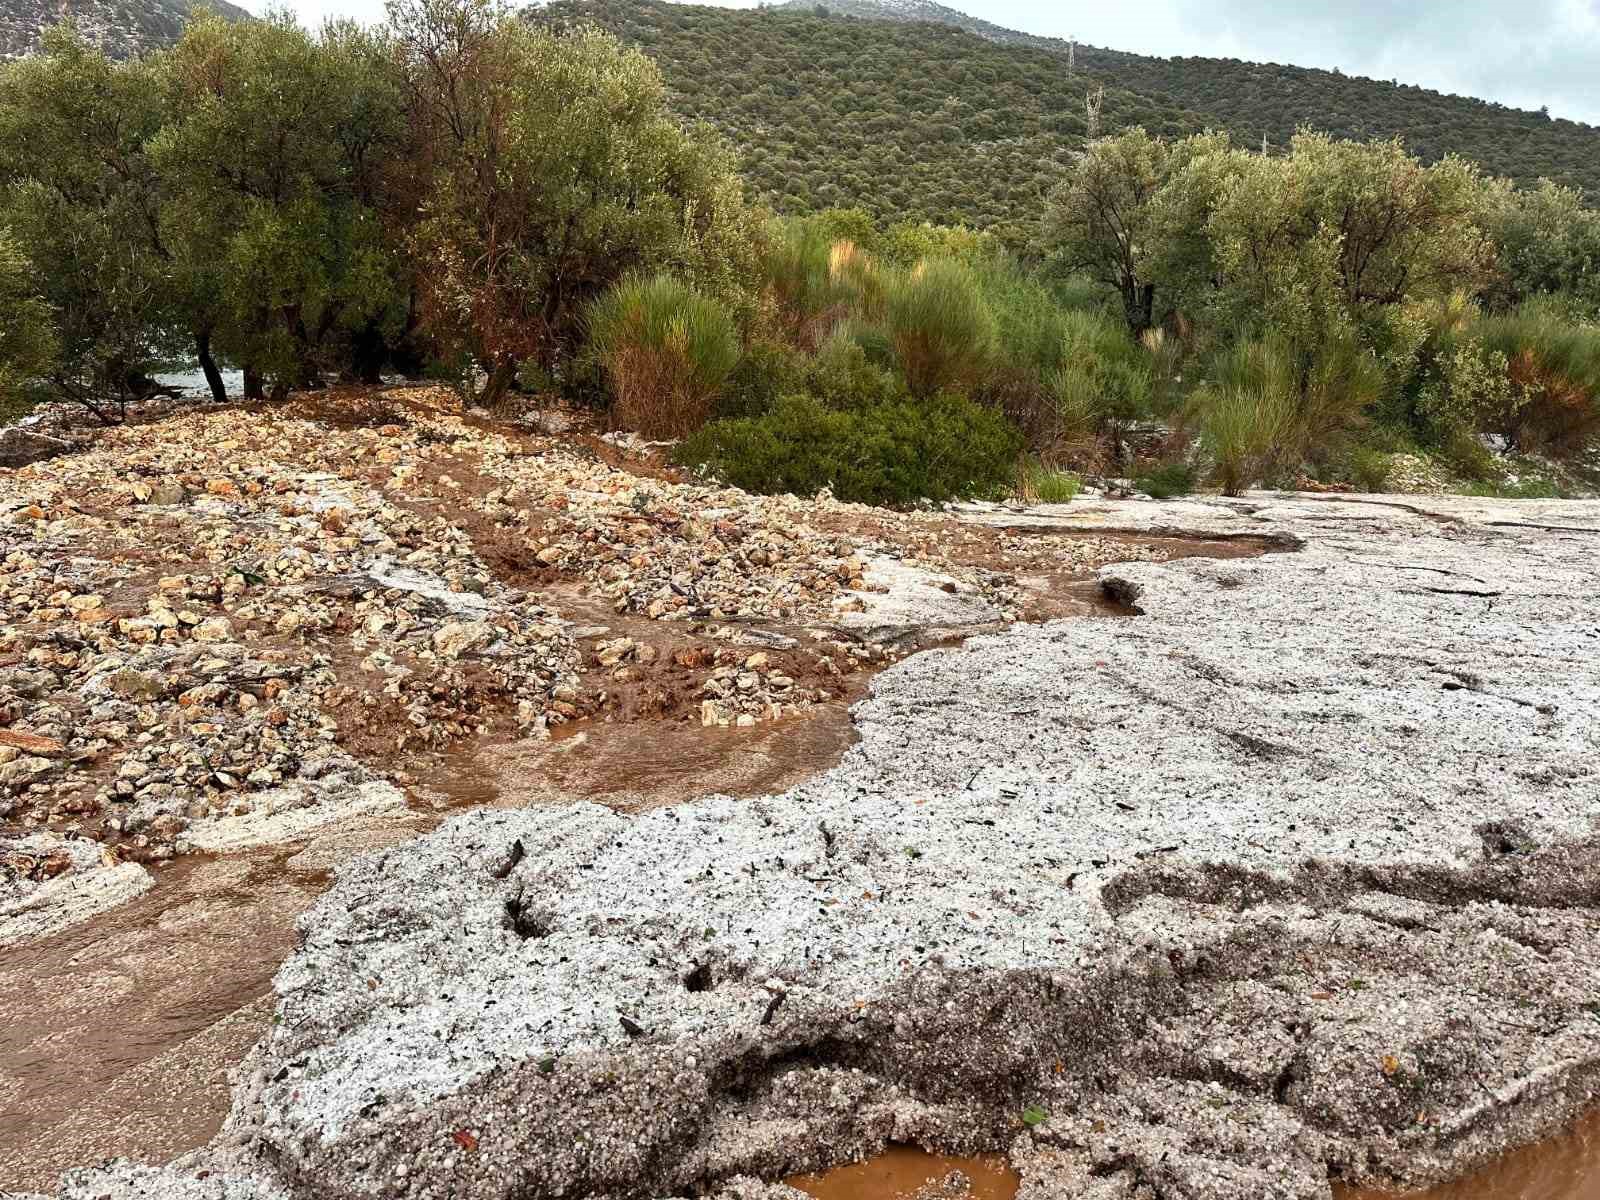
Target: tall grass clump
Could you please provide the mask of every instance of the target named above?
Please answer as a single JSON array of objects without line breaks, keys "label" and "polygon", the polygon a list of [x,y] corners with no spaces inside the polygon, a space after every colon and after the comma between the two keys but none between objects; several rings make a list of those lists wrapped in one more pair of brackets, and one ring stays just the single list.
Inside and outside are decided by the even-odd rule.
[{"label": "tall grass clump", "polygon": [[1155,389],[1155,377],[1151,352],[1130,337],[1121,321],[1102,313],[1078,309],[1062,312],[1062,362],[1046,378],[1053,395],[1063,442],[1081,444],[1102,440],[1104,455],[1117,462],[1123,458],[1128,427],[1150,417]]},{"label": "tall grass clump", "polygon": [[1062,504],[1070,502],[1082,489],[1082,480],[1078,475],[1046,464],[1036,457],[1029,456],[1024,459],[1019,468],[1018,488],[1019,496],[1024,501],[1049,504]]},{"label": "tall grass clump", "polygon": [[816,350],[846,317],[853,316],[874,320],[881,314],[884,296],[883,275],[871,256],[856,241],[836,237],[824,223],[816,220],[794,219],[775,222],[770,228],[761,263],[774,317],[782,337],[806,351]]},{"label": "tall grass clump", "polygon": [[739,361],[740,351],[734,320],[727,307],[666,274],[627,277],[596,299],[587,314],[591,350],[606,372],[613,393],[612,416],[616,426],[656,438],[682,437],[700,426],[710,416],[713,402]]},{"label": "tall grass clump", "polygon": [[885,298],[884,324],[901,372],[912,394],[923,399],[945,390],[968,391],[981,379],[997,341],[995,319],[970,269],[956,260],[935,258],[890,279]]},{"label": "tall grass clump", "polygon": [[1282,459],[1294,434],[1296,377],[1295,365],[1288,344],[1278,339],[1239,342],[1220,355],[1213,364],[1213,379],[1202,385],[1191,398],[1205,442],[1215,464],[1216,481],[1226,496],[1237,496],[1270,471]]},{"label": "tall grass clump", "polygon": [[1471,333],[1491,353],[1505,360],[1508,386],[1479,417],[1490,430],[1504,436],[1514,452],[1564,458],[1580,454],[1600,442],[1600,327],[1575,323],[1557,305],[1533,299],[1511,313],[1478,321]]}]

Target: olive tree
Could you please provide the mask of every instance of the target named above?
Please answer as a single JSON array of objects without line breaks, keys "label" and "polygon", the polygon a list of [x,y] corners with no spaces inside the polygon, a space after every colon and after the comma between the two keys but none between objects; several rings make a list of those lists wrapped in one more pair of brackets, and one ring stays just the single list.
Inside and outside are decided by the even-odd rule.
[{"label": "olive tree", "polygon": [[424,322],[446,348],[468,355],[490,373],[484,403],[492,403],[511,385],[522,363],[551,371],[577,347],[587,304],[628,272],[671,271],[710,295],[732,299],[753,267],[748,221],[729,157],[707,130],[687,131],[668,111],[660,71],[642,54],[597,31],[532,25],[489,0],[400,0],[389,11],[404,66],[413,151],[419,174],[420,215],[412,236]]},{"label": "olive tree", "polygon": [[193,20],[167,63],[172,115],[151,151],[167,185],[161,227],[206,358],[212,340],[246,371],[246,393],[260,394],[263,379],[280,395],[292,386],[316,386],[330,367],[350,367],[352,352],[377,327],[397,325],[404,313],[403,258],[388,215],[404,128],[399,79],[384,38],[348,23],[330,23],[314,36],[281,12],[260,21],[230,23],[208,13]]},{"label": "olive tree", "polygon": [[1044,249],[1060,268],[1097,280],[1118,292],[1129,330],[1137,334],[1154,324],[1156,284],[1151,272],[1153,203],[1168,175],[1170,146],[1137,126],[1118,135],[1089,142],[1052,196],[1043,219]]},{"label": "olive tree", "polygon": [[11,411],[22,390],[32,382],[48,378],[56,366],[58,349],[49,306],[39,294],[36,274],[27,258],[11,236],[0,230],[0,414]]},{"label": "olive tree", "polygon": [[168,273],[169,254],[160,232],[161,182],[147,151],[165,115],[156,63],[112,64],[101,52],[88,46],[69,24],[46,31],[40,53],[0,67],[0,220],[34,272],[38,298],[49,310],[54,350],[45,380],[58,395],[83,403],[103,419],[114,420],[128,401],[154,389],[148,373],[156,362],[182,351],[183,324]]}]

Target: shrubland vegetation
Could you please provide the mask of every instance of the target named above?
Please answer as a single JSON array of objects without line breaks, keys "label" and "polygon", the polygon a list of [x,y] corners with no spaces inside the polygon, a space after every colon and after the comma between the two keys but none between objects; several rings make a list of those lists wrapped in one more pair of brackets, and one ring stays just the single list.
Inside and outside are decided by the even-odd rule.
[{"label": "shrubland vegetation", "polygon": [[[454,379],[469,401],[494,408],[550,395],[603,409],[613,427],[677,441],[678,462],[750,490],[817,493],[882,504],[1008,494],[1065,502],[1089,475],[1127,476],[1152,495],[1301,483],[1379,489],[1418,465],[1480,490],[1543,491],[1593,470],[1600,416],[1600,219],[1577,191],[1549,182],[1519,188],[1453,156],[1427,164],[1393,141],[1358,142],[1307,131],[1266,155],[1212,131],[1173,137],[1135,127],[1033,163],[1036,219],[981,229],[837,206],[779,217],[749,199],[729,151],[708,128],[684,125],[651,58],[559,11],[531,24],[486,0],[401,0],[385,27],[303,30],[286,17],[236,24],[202,16],[172,50],[114,64],[63,27],[47,35],[43,54],[0,69],[0,387],[79,400],[111,420],[165,359],[197,358],[222,400],[221,363],[241,367],[251,400],[392,371]],[[1519,461],[1537,457],[1549,477],[1531,476]]]},{"label": "shrubland vegetation", "polygon": [[1527,187],[1542,178],[1600,193],[1599,134],[1590,126],[1413,86],[1297,67],[1200,58],[1159,59],[1079,45],[1070,63],[1063,42],[1020,35],[951,11],[930,13],[965,26],[864,19],[844,14],[891,15],[869,3],[803,3],[747,9],[715,8],[652,0],[560,0],[547,10],[552,22],[594,22],[647,52],[660,66],[677,110],[716,125],[740,150],[741,168],[758,200],[794,214],[834,206],[859,206],[881,219],[911,219],[994,229],[1019,250],[1031,241],[1033,215],[1088,132],[1085,95],[1102,87],[1101,134],[1139,127],[1170,141],[1211,129],[1227,133],[1238,146],[1283,148],[1306,121],[1342,140],[1401,139],[1427,163],[1454,153]]}]

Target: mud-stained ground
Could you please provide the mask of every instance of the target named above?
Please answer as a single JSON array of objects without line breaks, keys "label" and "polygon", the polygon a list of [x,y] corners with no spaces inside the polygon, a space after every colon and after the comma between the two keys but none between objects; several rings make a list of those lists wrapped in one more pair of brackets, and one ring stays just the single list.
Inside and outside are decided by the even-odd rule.
[{"label": "mud-stained ground", "polygon": [[[633,812],[717,792],[743,797],[780,793],[835,765],[856,738],[849,712],[875,673],[910,653],[1021,619],[1117,617],[1132,610],[1102,591],[1092,572],[1107,560],[1260,552],[1257,542],[978,529],[941,516],[756,498],[705,487],[654,460],[582,434],[547,437],[457,413],[444,392],[339,390],[272,409],[182,409],[87,438],[77,452],[0,475],[0,941],[0,1185],[49,1189],[64,1166],[116,1156],[157,1163],[205,1142],[226,1113],[229,1069],[268,1026],[271,976],[295,944],[294,924],[347,854],[409,838],[459,808],[596,802]],[[906,570],[925,594],[879,619],[875,607],[904,588]]]},{"label": "mud-stained ground", "polygon": [[[703,1194],[794,1200],[783,1178],[831,1200],[913,1192],[925,1199],[1327,1198],[1334,1183],[1412,1185],[1460,1174],[1560,1129],[1594,1104],[1600,1072],[1596,611],[1594,505],[1271,497],[908,514],[718,490],[587,435],[551,438],[463,417],[435,390],[331,393],[269,412],[185,411],[107,434],[74,453],[0,477],[0,1106],[0,1186],[54,1190],[60,1168],[116,1156],[156,1164],[219,1137],[169,1170],[69,1171],[64,1196],[288,1200],[371,1192],[425,1198]],[[929,1164],[907,1145],[982,1159]]]}]

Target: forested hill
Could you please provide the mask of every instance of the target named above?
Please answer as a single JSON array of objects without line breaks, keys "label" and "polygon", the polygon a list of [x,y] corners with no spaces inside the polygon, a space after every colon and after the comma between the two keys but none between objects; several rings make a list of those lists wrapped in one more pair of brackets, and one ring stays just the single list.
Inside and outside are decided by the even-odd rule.
[{"label": "forested hill", "polygon": [[899,0],[891,11],[862,0],[844,1],[890,19],[869,19],[814,5],[738,10],[639,0],[560,0],[540,12],[551,20],[590,19],[637,44],[661,64],[679,111],[719,126],[740,149],[746,178],[762,197],[785,209],[858,204],[875,213],[1022,231],[1086,130],[1085,94],[1103,85],[1102,132],[1137,124],[1167,137],[1221,127],[1245,145],[1284,144],[1299,124],[1359,138],[1400,135],[1414,151],[1431,160],[1452,151],[1526,183],[1545,176],[1600,195],[1600,130],[1421,89],[1319,71],[1208,59],[1163,60],[1079,46],[1073,69],[1063,43],[1007,31],[924,0]]},{"label": "forested hill", "polygon": [[[10,58],[36,50],[41,32],[65,17],[72,17],[90,41],[115,59],[175,44],[192,7],[191,0],[0,0],[0,57]],[[208,6],[230,20],[250,19],[249,13],[226,0],[207,0]]]},{"label": "forested hill", "polygon": [[[1311,68],[1202,57],[1158,58],[1079,44],[1071,49],[1077,67],[1133,91],[1171,101],[1206,114],[1247,140],[1285,144],[1298,126],[1306,123],[1339,136],[1361,139],[1401,136],[1415,153],[1431,162],[1453,152],[1478,162],[1494,173],[1529,183],[1543,176],[1600,194],[1600,131],[1592,126],[1465,96],[1444,94],[1397,80],[1380,80]],[[954,25],[992,41],[1068,53],[1068,42],[1008,29],[930,0],[833,0],[825,6],[833,15]],[[787,0],[782,9],[815,11],[815,0]]]}]

